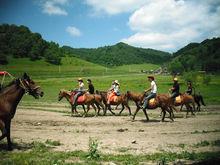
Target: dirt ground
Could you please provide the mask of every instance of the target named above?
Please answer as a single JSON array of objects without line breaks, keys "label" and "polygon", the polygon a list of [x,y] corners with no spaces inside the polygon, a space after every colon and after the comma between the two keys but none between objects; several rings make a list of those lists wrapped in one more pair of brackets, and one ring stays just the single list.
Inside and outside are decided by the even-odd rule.
[{"label": "dirt ground", "polygon": [[[174,122],[170,122],[170,118],[166,118],[166,122],[160,122],[161,116],[159,118],[160,110],[149,110],[148,113],[150,118],[150,122],[146,122],[143,113],[140,111],[133,123],[131,117],[127,116],[127,112],[123,112],[123,116],[113,116],[109,114],[106,116],[93,117],[93,116],[83,118],[78,116],[72,117],[67,113],[61,113],[64,112],[70,112],[70,107],[64,104],[60,105],[56,104],[46,105],[42,104],[40,105],[34,105],[19,106],[15,117],[13,120],[11,134],[13,141],[17,143],[30,143],[34,141],[44,142],[48,139],[52,141],[60,141],[61,145],[56,147],[55,150],[64,151],[68,151],[79,150],[88,151],[89,138],[97,139],[99,144],[99,150],[103,153],[108,153],[121,154],[125,153],[138,154],[152,153],[164,151],[180,152],[184,150],[197,152],[210,151],[220,151],[220,147],[211,145],[203,147],[195,147],[195,145],[203,141],[213,142],[212,141],[220,140],[220,106],[208,106],[200,112],[196,113],[196,117],[189,115],[188,119],[184,117],[187,112],[175,113],[176,117]],[[136,107],[132,107],[133,113]],[[118,114],[118,109],[114,111]],[[91,115],[92,110],[90,112]]]}]

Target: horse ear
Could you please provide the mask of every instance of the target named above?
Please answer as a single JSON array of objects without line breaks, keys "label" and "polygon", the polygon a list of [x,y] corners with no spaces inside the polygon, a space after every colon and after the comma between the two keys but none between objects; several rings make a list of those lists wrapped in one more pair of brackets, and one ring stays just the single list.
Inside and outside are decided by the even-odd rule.
[{"label": "horse ear", "polygon": [[30,79],[26,72],[25,72],[23,76],[23,78],[29,80]]}]

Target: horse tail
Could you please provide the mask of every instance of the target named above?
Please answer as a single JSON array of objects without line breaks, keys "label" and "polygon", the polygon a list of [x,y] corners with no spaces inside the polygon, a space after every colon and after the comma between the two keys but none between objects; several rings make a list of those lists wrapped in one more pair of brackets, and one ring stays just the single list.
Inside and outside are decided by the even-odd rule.
[{"label": "horse tail", "polygon": [[206,104],[204,102],[203,97],[204,96],[200,95],[202,105],[206,106]]}]

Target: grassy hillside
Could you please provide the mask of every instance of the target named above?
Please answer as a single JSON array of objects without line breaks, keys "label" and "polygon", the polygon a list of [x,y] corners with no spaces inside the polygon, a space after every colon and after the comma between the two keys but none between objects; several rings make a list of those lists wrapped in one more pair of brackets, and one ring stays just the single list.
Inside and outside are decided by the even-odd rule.
[{"label": "grassy hillside", "polygon": [[169,53],[151,49],[146,49],[134,47],[127,44],[121,42],[115,45],[111,46],[100,47],[95,49],[89,49],[81,48],[79,49],[73,48],[66,46],[62,47],[63,51],[68,55],[78,57],[91,62],[103,65],[104,66],[118,66],[128,64],[141,64],[146,63],[161,64],[170,60],[171,56]]},{"label": "grassy hillside", "polygon": [[191,43],[174,53],[174,58],[170,64],[170,69],[178,72],[196,70],[203,70],[209,72],[220,72],[220,38],[215,38],[211,39],[207,39],[200,43]]}]

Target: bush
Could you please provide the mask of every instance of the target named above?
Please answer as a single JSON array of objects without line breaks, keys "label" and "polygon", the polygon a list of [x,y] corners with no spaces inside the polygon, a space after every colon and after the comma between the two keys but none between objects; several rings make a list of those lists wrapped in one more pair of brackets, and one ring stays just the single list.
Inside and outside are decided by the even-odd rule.
[{"label": "bush", "polygon": [[90,159],[98,159],[100,156],[98,149],[98,140],[96,139],[89,138],[89,152],[87,158]]}]

